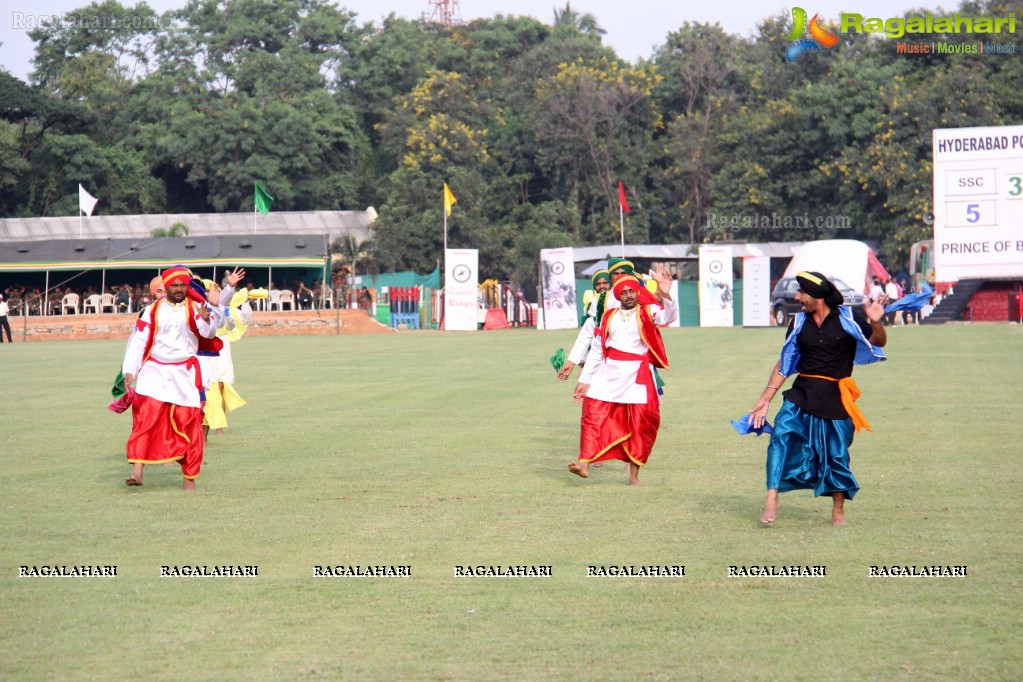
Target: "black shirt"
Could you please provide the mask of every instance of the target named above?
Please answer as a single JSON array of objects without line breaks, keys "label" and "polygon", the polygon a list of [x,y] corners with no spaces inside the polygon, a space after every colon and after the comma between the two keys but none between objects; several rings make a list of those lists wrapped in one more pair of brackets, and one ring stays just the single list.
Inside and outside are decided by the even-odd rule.
[{"label": "black shirt", "polygon": [[[818,328],[812,315],[807,315],[797,340],[801,358],[795,370],[801,374],[820,375],[839,379],[851,376],[856,350],[856,340],[842,328],[838,312],[835,308],[827,316]],[[842,403],[837,381],[797,376],[792,387],[783,394],[784,398],[811,414],[828,419],[847,419],[848,415]],[[872,325],[861,310],[853,308],[853,321],[861,328],[865,337],[869,339],[872,333]],[[787,333],[791,333],[794,325],[794,319],[789,325]]]}]

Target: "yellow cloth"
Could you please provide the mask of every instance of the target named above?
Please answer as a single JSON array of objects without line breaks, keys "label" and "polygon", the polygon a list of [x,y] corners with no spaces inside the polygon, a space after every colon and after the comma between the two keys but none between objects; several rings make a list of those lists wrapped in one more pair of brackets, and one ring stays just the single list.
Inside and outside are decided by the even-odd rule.
[{"label": "yellow cloth", "polygon": [[214,382],[207,394],[204,409],[204,417],[203,424],[214,430],[228,427],[226,415],[246,404],[245,400],[240,397],[231,384],[222,382]]},{"label": "yellow cloth", "polygon": [[[250,291],[246,289],[242,289],[234,294],[228,307],[237,309],[249,299],[265,298],[267,293],[265,289],[254,289]],[[216,335],[226,337],[230,342],[235,342],[243,336],[248,326],[239,319],[238,316],[232,316],[235,323],[233,329],[228,330],[226,326],[219,329]]]},{"label": "yellow cloth", "polygon": [[237,317],[233,317],[235,324],[233,328],[229,330],[226,325],[217,330],[217,336],[226,337],[230,342],[234,342],[241,338],[247,329],[248,325],[240,321]]}]

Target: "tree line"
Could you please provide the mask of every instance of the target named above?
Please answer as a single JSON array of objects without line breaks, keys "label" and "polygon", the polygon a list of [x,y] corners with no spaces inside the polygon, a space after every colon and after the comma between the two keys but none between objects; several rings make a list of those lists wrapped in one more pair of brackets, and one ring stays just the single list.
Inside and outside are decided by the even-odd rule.
[{"label": "tree line", "polygon": [[[1023,120],[1023,67],[1018,55],[898,54],[895,41],[868,34],[841,34],[839,45],[788,63],[784,57],[793,18],[782,11],[762,19],[751,36],[729,35],[717,25],[687,23],[669,32],[650,57],[629,64],[603,43],[593,16],[556,8],[553,23],[503,15],[450,27],[390,16],[378,27],[325,0],[192,0],[183,8],[158,15],[144,3],[131,7],[109,0],[69,12],[74,18],[37,27],[30,34],[37,46],[28,83],[0,71],[0,217],[76,215],[78,182],[102,200],[96,212],[112,214],[250,211],[257,179],[275,197],[274,210],[361,210],[373,205],[378,212],[372,258],[384,269],[430,271],[442,257],[444,181],[458,199],[447,227],[450,248],[479,248],[481,272],[533,284],[540,248],[618,242],[620,179],[627,195],[626,240],[631,243],[810,240],[836,237],[870,240],[888,265],[906,265],[910,244],[931,234],[923,219],[932,201],[931,129],[1018,124]],[[961,3],[958,13],[977,16],[1023,16],[1023,0]],[[915,35],[915,42],[963,40],[963,36]]]}]

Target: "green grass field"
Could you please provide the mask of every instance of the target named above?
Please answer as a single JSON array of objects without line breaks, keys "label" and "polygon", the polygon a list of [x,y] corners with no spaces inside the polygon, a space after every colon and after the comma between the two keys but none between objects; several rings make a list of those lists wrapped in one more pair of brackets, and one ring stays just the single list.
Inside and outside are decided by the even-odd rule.
[{"label": "green grass field", "polygon": [[[0,418],[0,526],[0,679],[160,679],[575,680],[1018,679],[1023,665],[1020,438],[1023,433],[1023,329],[1013,325],[898,328],[890,333],[887,363],[857,369],[861,406],[876,432],[856,436],[851,463],[863,490],[847,507],[848,528],[830,527],[830,499],[788,492],[773,528],[759,528],[767,438],[738,437],[727,424],[754,404],[781,347],[780,330],[666,330],[670,361],[660,436],[638,489],[629,488],[624,465],[612,462],[582,481],[564,469],[577,453],[579,407],[571,401],[572,383],[555,382],[548,359],[557,346],[570,347],[572,332],[403,333],[388,336],[248,337],[235,346],[236,388],[250,403],[232,416],[227,435],[210,438],[197,494],[184,494],[178,467],[147,466],[145,488],[127,488],[124,448],[131,418],[105,410],[123,342],[50,342],[0,346],[4,406]],[[587,565],[684,564],[685,578],[588,578]],[[827,565],[825,578],[727,578],[728,565]],[[968,565],[966,578],[867,578],[870,565]],[[314,565],[412,565],[412,578],[314,578]],[[20,565],[117,565],[116,578],[19,578]],[[160,578],[161,565],[259,565],[256,578]],[[551,565],[551,578],[455,578],[455,565]]]}]

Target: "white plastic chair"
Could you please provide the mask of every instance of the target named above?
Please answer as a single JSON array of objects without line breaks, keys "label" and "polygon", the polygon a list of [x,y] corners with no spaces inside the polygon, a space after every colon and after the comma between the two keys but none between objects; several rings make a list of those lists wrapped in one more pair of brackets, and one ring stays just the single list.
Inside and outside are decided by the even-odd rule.
[{"label": "white plastic chair", "polygon": [[333,308],[333,293],[332,289],[324,288],[321,293],[322,302],[321,303],[321,308],[325,309],[328,308]]},{"label": "white plastic chair", "polygon": [[84,301],[82,308],[83,314],[89,314],[90,310],[97,315],[100,310],[100,300],[101,298],[99,294],[94,294],[87,297]]},{"label": "white plastic chair", "polygon": [[290,310],[296,310],[295,296],[293,291],[289,290],[282,290],[279,292],[280,296],[279,304],[282,311],[284,310],[284,305],[288,305]]},{"label": "white plastic chair", "polygon": [[281,296],[282,292],[279,290],[273,289],[269,291],[267,301],[267,310],[272,312],[275,308],[279,311],[282,310]]},{"label": "white plastic chair", "polygon": [[71,293],[64,296],[61,303],[61,314],[65,314],[66,310],[71,309],[76,316],[79,312],[79,308],[80,298],[78,294]]},{"label": "white plastic chair", "polygon": [[99,312],[101,313],[106,312],[108,307],[110,313],[115,313],[117,309],[116,302],[114,295],[109,293],[105,293],[100,296]]}]

